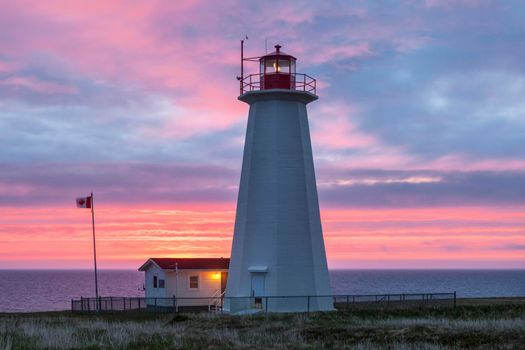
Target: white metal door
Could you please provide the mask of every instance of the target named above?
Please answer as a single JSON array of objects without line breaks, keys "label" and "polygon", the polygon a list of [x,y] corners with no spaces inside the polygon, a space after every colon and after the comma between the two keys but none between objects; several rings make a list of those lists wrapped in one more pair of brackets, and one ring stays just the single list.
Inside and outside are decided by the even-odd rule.
[{"label": "white metal door", "polygon": [[251,276],[251,292],[252,296],[260,297],[265,295],[265,274],[263,273],[252,273]]}]

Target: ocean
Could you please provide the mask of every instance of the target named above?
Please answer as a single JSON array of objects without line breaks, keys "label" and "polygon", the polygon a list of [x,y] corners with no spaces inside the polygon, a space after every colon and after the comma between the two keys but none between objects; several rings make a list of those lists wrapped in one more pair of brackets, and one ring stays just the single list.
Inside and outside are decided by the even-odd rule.
[{"label": "ocean", "polygon": [[[333,292],[338,295],[349,294],[423,293],[451,292],[456,291],[458,298],[475,297],[502,297],[525,296],[525,270],[330,270]],[[23,312],[65,310],[70,309],[71,299],[94,296],[94,273],[89,270],[0,270],[0,312]],[[99,288],[101,296],[143,296],[144,273],[133,270],[100,270],[99,275]]]}]

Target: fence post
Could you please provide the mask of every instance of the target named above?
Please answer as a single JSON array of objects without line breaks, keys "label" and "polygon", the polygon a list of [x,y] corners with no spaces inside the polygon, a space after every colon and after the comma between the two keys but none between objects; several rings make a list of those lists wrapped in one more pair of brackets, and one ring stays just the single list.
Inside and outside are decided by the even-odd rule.
[{"label": "fence post", "polygon": [[154,301],[154,314],[156,317],[157,313],[157,299],[155,296]]},{"label": "fence post", "polygon": [[309,314],[310,310],[310,297],[308,294],[307,299],[307,311]]},{"label": "fence post", "polygon": [[84,310],[84,305],[83,298],[81,295],[81,311],[83,314]]},{"label": "fence post", "polygon": [[347,295],[346,298],[346,308],[348,311],[349,307],[349,295]]},{"label": "fence post", "polygon": [[98,299],[98,310],[100,314],[102,312],[101,307],[101,296],[99,296]]},{"label": "fence post", "polygon": [[110,297],[110,309],[113,314],[113,297]]},{"label": "fence post", "polygon": [[456,308],[456,298],[457,300],[456,295],[456,291],[454,291],[454,308]]},{"label": "fence post", "polygon": [[172,300],[172,305],[174,313],[176,313],[176,299],[175,295],[173,295]]},{"label": "fence post", "polygon": [[125,311],[126,310],[126,306],[125,297],[121,298],[123,299],[123,310]]},{"label": "fence post", "polygon": [[265,299],[265,312],[268,313],[268,296],[266,296]]}]

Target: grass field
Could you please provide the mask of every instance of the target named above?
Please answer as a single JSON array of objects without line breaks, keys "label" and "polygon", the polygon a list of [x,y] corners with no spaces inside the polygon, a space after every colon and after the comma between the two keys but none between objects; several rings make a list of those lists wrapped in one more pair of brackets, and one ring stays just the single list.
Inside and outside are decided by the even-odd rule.
[{"label": "grass field", "polygon": [[272,348],[289,349],[427,349],[525,349],[525,299],[482,299],[478,300],[458,300],[458,308],[394,310],[372,309],[304,314],[274,314],[247,316],[232,316],[202,313],[157,316],[145,314],[72,315],[68,312],[25,314],[0,314],[0,349],[216,349],[268,349]]}]

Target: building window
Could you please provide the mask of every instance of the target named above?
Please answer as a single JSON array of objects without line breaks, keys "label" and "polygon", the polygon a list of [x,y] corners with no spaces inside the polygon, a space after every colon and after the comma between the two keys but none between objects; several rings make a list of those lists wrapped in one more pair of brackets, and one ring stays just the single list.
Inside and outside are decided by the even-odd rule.
[{"label": "building window", "polygon": [[199,287],[199,276],[197,275],[193,275],[189,276],[189,288],[192,289],[198,289]]},{"label": "building window", "polygon": [[158,286],[158,278],[157,276],[153,276],[153,288],[157,288]]},{"label": "building window", "polygon": [[158,282],[158,287],[161,288],[165,288],[165,280],[163,279],[159,279]]}]

